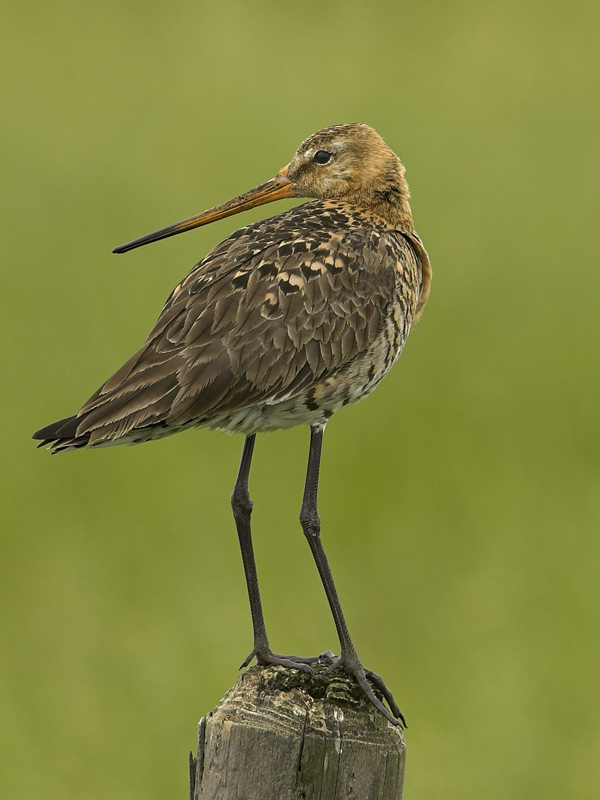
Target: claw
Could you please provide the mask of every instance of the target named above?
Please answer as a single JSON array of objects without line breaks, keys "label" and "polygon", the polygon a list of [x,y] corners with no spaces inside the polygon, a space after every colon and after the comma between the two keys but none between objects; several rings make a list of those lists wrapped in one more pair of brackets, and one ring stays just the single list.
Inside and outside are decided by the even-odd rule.
[{"label": "claw", "polygon": [[366,677],[383,695],[391,710],[394,717],[399,719],[404,727],[407,727],[405,719],[396,702],[393,695],[384,682],[380,675],[370,670],[365,670]]},{"label": "claw", "polygon": [[[343,656],[332,659],[324,674],[329,675],[338,670],[342,670],[347,674],[354,677],[362,690],[369,700],[388,721],[395,726],[407,727],[406,721],[391,692],[386,685],[380,675],[370,670],[365,670],[358,659],[351,660]],[[374,692],[373,686],[381,693],[389,706],[389,711]]]},{"label": "claw", "polygon": [[244,668],[248,667],[252,660],[256,655],[256,652],[253,650],[245,659],[240,666],[239,670],[245,669]]}]

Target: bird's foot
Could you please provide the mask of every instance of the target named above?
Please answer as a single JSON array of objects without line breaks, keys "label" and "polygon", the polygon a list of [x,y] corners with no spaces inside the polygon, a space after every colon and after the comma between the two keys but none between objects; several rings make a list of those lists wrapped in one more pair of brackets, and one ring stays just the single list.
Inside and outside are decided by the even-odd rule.
[{"label": "bird's foot", "polygon": [[[331,657],[331,662],[325,672],[326,675],[338,671],[342,671],[355,678],[363,692],[370,701],[385,718],[395,726],[400,725],[407,728],[406,721],[395,700],[392,693],[387,687],[380,675],[370,670],[365,669],[356,655],[350,656]],[[384,705],[375,692],[376,689],[388,703],[389,709]]]},{"label": "bird's foot", "polygon": [[275,654],[267,647],[255,647],[240,666],[240,670],[246,667],[251,663],[252,659],[256,657],[257,663],[261,666],[277,665],[306,672],[312,676],[315,672],[310,665],[319,662],[326,662],[333,664],[337,658],[331,651],[327,651],[317,656],[304,657],[293,655],[287,655]]}]

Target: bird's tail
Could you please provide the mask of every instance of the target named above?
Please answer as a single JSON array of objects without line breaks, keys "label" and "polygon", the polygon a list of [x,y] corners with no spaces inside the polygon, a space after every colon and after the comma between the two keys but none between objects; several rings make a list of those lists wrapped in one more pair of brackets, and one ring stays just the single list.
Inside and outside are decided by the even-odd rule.
[{"label": "bird's tail", "polygon": [[85,447],[89,443],[90,434],[87,433],[77,436],[77,430],[83,420],[75,414],[51,424],[35,432],[32,438],[36,440],[41,440],[40,447],[50,445],[53,453]]}]

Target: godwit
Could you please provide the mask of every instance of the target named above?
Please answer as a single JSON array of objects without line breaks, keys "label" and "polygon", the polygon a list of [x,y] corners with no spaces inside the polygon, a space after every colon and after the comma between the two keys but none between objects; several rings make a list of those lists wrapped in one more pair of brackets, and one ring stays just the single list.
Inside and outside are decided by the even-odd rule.
[{"label": "godwit", "polygon": [[[115,248],[117,254],[281,198],[317,198],[279,215],[241,228],[215,247],[172,292],[144,345],[92,395],[78,412],[33,434],[56,451],[140,443],[198,426],[245,434],[242,458],[231,501],[241,549],[253,623],[254,647],[242,665],[246,667],[255,656],[260,665],[276,664],[313,673],[310,664],[318,659],[276,654],[270,648],[263,617],[251,537],[248,480],[256,433],[304,424],[310,425],[310,449],[300,521],[320,575],[340,638],[340,657],[330,656],[329,672],[340,669],[355,677],[367,697],[391,723],[405,722],[394,698],[379,675],[364,668],[351,641],[321,539],[317,494],[323,432],[333,412],[368,395],[394,364],[428,297],[431,273],[428,255],[414,230],[403,164],[376,132],[364,123],[327,127],[304,140],[289,163],[274,178],[223,205]],[[386,699],[390,710],[381,702],[374,688]]]}]

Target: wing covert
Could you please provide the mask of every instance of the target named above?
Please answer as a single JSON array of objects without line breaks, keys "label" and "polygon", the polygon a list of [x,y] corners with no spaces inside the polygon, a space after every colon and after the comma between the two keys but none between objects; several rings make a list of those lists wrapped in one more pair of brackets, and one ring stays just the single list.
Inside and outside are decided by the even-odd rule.
[{"label": "wing covert", "polygon": [[379,230],[361,231],[359,236],[346,228],[322,225],[307,231],[303,219],[298,220],[298,209],[294,209],[288,225],[282,224],[282,215],[241,229],[213,249],[172,292],[145,344],[94,394],[77,415],[83,418],[78,433],[91,432],[91,440],[119,437],[131,429],[160,424],[185,425],[212,415],[262,403],[272,404],[301,392],[347,365],[376,339],[396,292],[396,257],[390,259],[391,237]]}]

